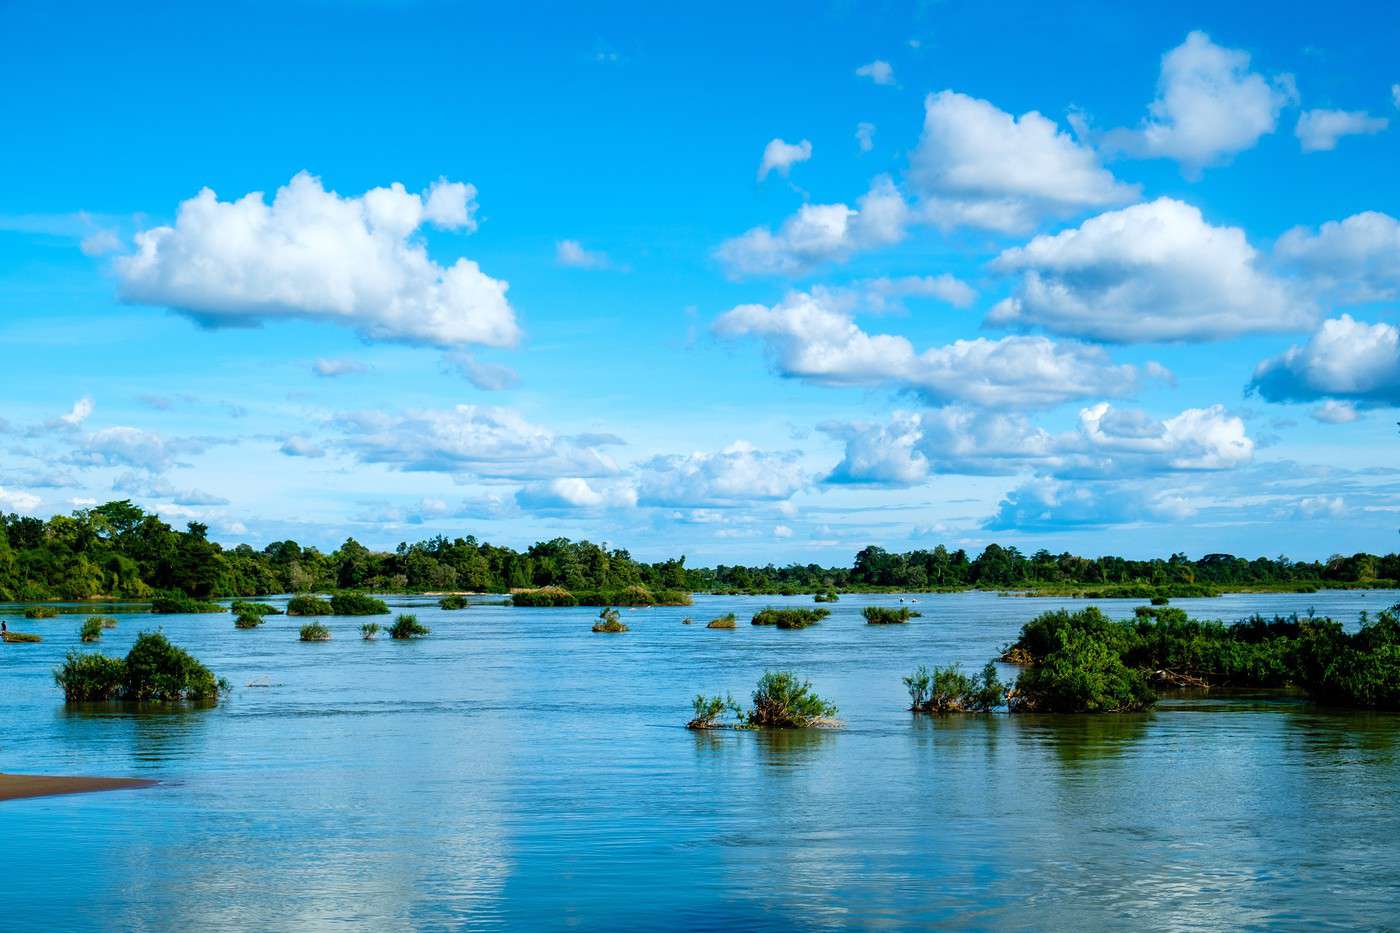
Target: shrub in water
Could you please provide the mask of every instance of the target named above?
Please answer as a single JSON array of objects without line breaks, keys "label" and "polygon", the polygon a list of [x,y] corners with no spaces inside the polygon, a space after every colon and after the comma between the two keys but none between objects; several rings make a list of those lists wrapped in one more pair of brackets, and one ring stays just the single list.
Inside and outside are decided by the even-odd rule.
[{"label": "shrub in water", "polygon": [[1151,597],[1150,602],[1152,606],[1165,606],[1169,604],[1169,598],[1165,596],[1157,595]]},{"label": "shrub in water", "polygon": [[55,607],[47,606],[34,606],[27,608],[24,612],[24,617],[28,619],[42,619],[53,618],[58,615],[58,611]]},{"label": "shrub in water", "polygon": [[837,593],[834,592],[818,593],[814,597],[814,602],[823,603],[833,603],[839,601],[839,597]]},{"label": "shrub in water", "polygon": [[165,593],[157,596],[152,600],[151,611],[158,614],[174,614],[215,613],[225,611],[225,607],[217,603],[190,597],[182,593]]},{"label": "shrub in water", "polygon": [[828,609],[787,608],[768,608],[762,609],[752,617],[751,624],[756,625],[772,625],[781,629],[800,629],[816,624],[829,615]]},{"label": "shrub in water", "polygon": [[406,640],[427,635],[430,630],[425,626],[419,623],[416,616],[411,614],[399,614],[389,630],[390,638],[398,640]]},{"label": "shrub in water", "polygon": [[1017,679],[1012,700],[1013,709],[1031,711],[1062,712],[1116,712],[1141,710],[1154,705],[1156,698],[1142,671],[1128,668],[1111,642],[1087,630],[1067,628],[1058,633],[1058,643],[1053,650],[1038,658],[1036,665],[1022,672]]},{"label": "shrub in water", "polygon": [[7,643],[38,643],[42,642],[42,637],[35,633],[8,631],[4,634],[3,641]]},{"label": "shrub in water", "polygon": [[619,633],[629,631],[628,627],[621,621],[619,612],[612,608],[605,608],[600,612],[599,619],[592,627],[592,632]]},{"label": "shrub in water", "polygon": [[311,595],[298,595],[289,600],[286,611],[288,615],[297,616],[313,616],[330,615],[333,611],[329,601]]},{"label": "shrub in water", "polygon": [[838,711],[835,706],[812,692],[810,681],[800,680],[792,672],[767,672],[760,679],[752,698],[753,706],[745,715],[745,723],[751,727],[774,728],[804,728],[830,724]]},{"label": "shrub in water", "polygon": [[105,616],[99,616],[95,619],[101,624],[102,629],[112,629],[116,628],[118,624],[118,620],[114,618]]},{"label": "shrub in water", "polygon": [[381,630],[380,624],[373,622],[361,624],[360,631],[364,640],[373,640]]},{"label": "shrub in water", "polygon": [[259,616],[270,615],[282,615],[283,611],[268,603],[255,602],[242,600],[234,600],[229,607],[232,612],[239,615],[248,614],[254,614]]},{"label": "shrub in water", "polygon": [[332,613],[336,615],[367,615],[388,614],[390,610],[385,601],[360,593],[337,593],[332,596],[330,601]]},{"label": "shrub in water", "polygon": [[540,588],[516,593],[512,595],[512,604],[519,607],[570,607],[579,605],[577,598],[567,590],[556,586],[548,586]]},{"label": "shrub in water", "polygon": [[324,624],[317,622],[313,622],[302,626],[299,635],[301,641],[326,641],[331,639],[331,632]]},{"label": "shrub in water", "polygon": [[444,597],[439,600],[439,607],[444,610],[460,610],[468,608],[469,604],[467,597],[455,594]]},{"label": "shrub in water", "polygon": [[82,626],[80,632],[80,640],[85,643],[91,643],[99,641],[102,638],[103,626],[101,618],[92,618],[85,621]]},{"label": "shrub in water", "polygon": [[696,696],[693,701],[694,716],[687,724],[687,728],[695,730],[722,728],[726,725],[719,720],[727,712],[731,712],[737,720],[742,718],[742,710],[731,695],[708,697],[702,694]]},{"label": "shrub in water", "polygon": [[210,670],[182,649],[174,645],[160,632],[142,632],[124,660],[97,654],[69,653],[63,666],[54,672],[55,679],[69,701],[98,701],[118,699],[132,701],[149,701],[216,700],[219,694],[229,689],[227,682],[216,678]]},{"label": "shrub in water", "polygon": [[54,672],[55,681],[64,692],[66,700],[72,702],[95,702],[120,698],[125,688],[126,674],[126,662],[122,659],[99,654],[70,651],[63,666]]},{"label": "shrub in water", "polygon": [[868,624],[898,624],[905,623],[912,618],[920,617],[920,613],[906,607],[893,608],[889,607],[868,606],[862,610],[862,614]]},{"label": "shrub in water", "polygon": [[706,627],[710,629],[734,629],[738,626],[735,614],[731,612],[723,616],[715,618],[708,623]]},{"label": "shrub in water", "polygon": [[255,612],[246,612],[239,612],[235,618],[235,627],[244,630],[256,628],[263,624],[264,620],[262,615]]},{"label": "shrub in water", "polygon": [[953,712],[988,712],[1005,702],[1006,685],[1000,681],[994,664],[988,662],[979,678],[963,674],[960,665],[936,667],[931,671],[922,665],[911,675],[902,679],[911,697],[911,711],[941,714]]}]

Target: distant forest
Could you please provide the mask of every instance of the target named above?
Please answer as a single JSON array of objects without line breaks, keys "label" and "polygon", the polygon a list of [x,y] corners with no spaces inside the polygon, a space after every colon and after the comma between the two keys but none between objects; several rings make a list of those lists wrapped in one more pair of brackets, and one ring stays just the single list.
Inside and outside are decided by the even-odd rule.
[{"label": "distant forest", "polygon": [[815,565],[686,567],[684,556],[651,564],[635,560],[626,550],[556,537],[520,551],[466,537],[435,537],[386,552],[374,552],[350,538],[329,554],[288,540],[257,549],[245,544],[227,550],[207,537],[207,526],[193,521],[179,531],[125,499],[45,520],[12,514],[0,516],[0,600],[80,599],[100,596],[141,599],[159,592],[182,592],[199,598],[350,589],[417,592],[452,591],[497,592],[552,585],[575,591],[615,591],[629,586],[709,592],[801,593],[869,589],[1025,589],[1098,595],[1140,595],[1143,588],[1184,596],[1233,589],[1390,585],[1400,578],[1400,556],[1362,553],[1315,562],[1210,554],[1194,561],[1182,553],[1148,561],[1106,556],[1090,558],[1041,550],[1027,556],[1015,548],[991,544],[974,557],[963,549],[936,548],[897,554],[872,545],[857,553],[850,568]]}]

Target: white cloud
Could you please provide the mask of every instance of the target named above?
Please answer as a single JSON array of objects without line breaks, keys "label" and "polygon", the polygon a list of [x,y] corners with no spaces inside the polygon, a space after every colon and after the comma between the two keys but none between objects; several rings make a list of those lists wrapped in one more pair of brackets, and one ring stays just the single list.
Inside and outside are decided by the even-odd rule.
[{"label": "white cloud", "polygon": [[1013,296],[995,305],[987,322],[1004,326],[1041,327],[1050,332],[1112,342],[1181,341],[1216,340],[1241,334],[1302,329],[1316,320],[1313,306],[1259,266],[1258,255],[1239,228],[1208,225],[1196,207],[1166,197],[1092,217],[1078,227],[1053,235],[1040,235],[1024,246],[1006,250],[991,264],[998,272],[1024,273]]},{"label": "white cloud", "polygon": [[861,152],[869,152],[873,150],[874,144],[874,137],[876,130],[875,124],[862,121],[857,126],[855,136],[858,146]]},{"label": "white cloud", "polygon": [[765,147],[757,174],[758,181],[764,181],[770,172],[775,171],[784,177],[788,177],[791,167],[796,164],[809,160],[812,155],[812,143],[805,139],[796,144],[790,144],[779,138],[774,138]]},{"label": "white cloud", "polygon": [[1355,403],[1359,407],[1400,405],[1400,329],[1385,323],[1369,325],[1344,314],[1339,318],[1326,320],[1304,345],[1295,345],[1280,355],[1263,361],[1256,368],[1250,387],[1266,400],[1275,402],[1312,401],[1327,398]]},{"label": "white cloud", "polygon": [[462,257],[446,269],[433,261],[414,233],[425,221],[450,228],[472,228],[474,187],[438,181],[424,197],[406,192],[401,184],[371,190],[360,197],[344,197],[323,188],[319,179],[303,171],[277,192],[270,205],[258,191],[232,202],[222,202],[208,187],[180,205],[174,225],[156,227],[136,234],[137,253],[114,261],[124,301],[171,307],[210,325],[254,325],[270,319],[305,318],[343,324],[370,338],[447,346],[470,344],[513,345],[520,331],[506,297],[507,283],[485,275],[476,263]]},{"label": "white cloud", "polygon": [[967,308],[976,300],[977,292],[972,286],[950,274],[944,273],[936,276],[909,276],[893,278],[885,277],[862,280],[855,285],[867,306],[876,311],[898,306],[904,297],[932,298],[960,308]]},{"label": "white cloud", "polygon": [[1315,109],[1301,112],[1294,130],[1303,152],[1329,151],[1334,150],[1340,137],[1350,135],[1372,135],[1383,131],[1389,126],[1389,119],[1373,117],[1363,111],[1350,111]]},{"label": "white cloud", "polygon": [[1045,218],[1065,217],[1089,209],[1108,207],[1136,199],[1139,188],[1119,182],[1101,164],[1092,149],[1079,145],[1050,119],[1032,110],[1017,118],[986,101],[947,90],[926,97],[923,135],[911,158],[910,185],[921,198],[920,210],[927,219],[943,227],[968,226],[1004,232],[1027,231]]},{"label": "white cloud", "polygon": [[1333,424],[1344,424],[1356,421],[1360,416],[1354,405],[1348,402],[1344,402],[1328,399],[1313,409],[1310,414],[1313,419],[1322,423]]},{"label": "white cloud", "polygon": [[82,444],[69,458],[75,465],[90,466],[128,466],[159,473],[174,465],[174,458],[178,453],[196,449],[199,445],[169,441],[157,433],[127,426],[115,426],[99,430],[87,436]]},{"label": "white cloud", "polygon": [[342,416],[337,421],[344,433],[341,444],[364,463],[377,463],[408,472],[433,472],[490,479],[537,480],[564,476],[585,477],[611,476],[620,472],[616,463],[604,452],[531,423],[511,409],[471,405],[458,405],[450,409],[417,410],[399,414],[366,411]]},{"label": "white cloud", "polygon": [[1275,131],[1280,111],[1297,97],[1291,76],[1283,75],[1269,79],[1251,70],[1249,53],[1215,45],[1205,33],[1193,30],[1182,44],[1163,55],[1156,97],[1140,130],[1117,130],[1106,135],[1105,147],[1141,157],[1166,157],[1178,161],[1188,176],[1195,176],[1206,166],[1227,161],[1235,154],[1253,147],[1261,137]]},{"label": "white cloud", "polygon": [[1304,227],[1296,227],[1283,234],[1275,244],[1274,256],[1279,263],[1306,276],[1313,287],[1322,294],[1344,301],[1371,301],[1392,299],[1400,294],[1400,220],[1383,213],[1367,211],[1336,221],[1326,222],[1314,232]]},{"label": "white cloud", "polygon": [[15,490],[10,490],[0,487],[0,509],[12,510],[21,513],[33,513],[41,503],[40,497],[23,491]]},{"label": "white cloud", "polygon": [[69,428],[77,428],[91,415],[94,409],[94,402],[90,397],[84,396],[75,402],[70,411],[57,419],[60,425]]},{"label": "white cloud", "polygon": [[464,351],[459,351],[444,354],[444,363],[446,368],[468,380],[473,386],[484,391],[498,391],[513,387],[519,382],[518,374],[512,369],[503,365],[482,362],[475,359],[473,355]]},{"label": "white cloud", "polygon": [[97,229],[80,240],[80,250],[87,256],[100,256],[120,251],[123,247],[123,243],[117,233],[108,229]]},{"label": "white cloud", "polygon": [[299,435],[288,436],[279,449],[285,455],[294,457],[321,458],[325,456],[326,452],[322,446],[311,440]]},{"label": "white cloud", "polygon": [[606,254],[600,251],[593,251],[586,249],[578,240],[567,239],[559,241],[556,245],[556,260],[560,265],[573,268],[592,269],[604,269],[611,268],[612,262]]},{"label": "white cloud", "polygon": [[791,527],[783,524],[778,524],[773,527],[773,537],[781,539],[787,539],[792,537],[794,533]]},{"label": "white cloud", "polygon": [[794,452],[762,452],[747,442],[738,441],[716,453],[697,452],[686,455],[658,456],[639,465],[639,500],[642,505],[688,508],[740,506],[759,501],[784,501],[809,484],[810,478],[803,470]]},{"label": "white cloud", "polygon": [[910,219],[908,206],[888,176],[878,176],[854,209],[844,204],[805,204],[774,233],[766,227],[755,227],[737,237],[725,241],[715,251],[716,257],[733,277],[802,274],[823,263],[843,261],[855,252],[892,244],[903,238]]},{"label": "white cloud", "polygon": [[1101,348],[1072,343],[1057,343],[1042,337],[1015,336],[999,339],[962,340],[916,353],[909,340],[901,336],[867,334],[846,314],[818,295],[795,292],[773,307],[755,304],[736,306],[714,322],[715,333],[726,338],[749,336],[762,338],[779,374],[821,384],[882,386],[915,391],[933,401],[960,401],[980,406],[1049,407],[1065,401],[1093,396],[1119,397],[1133,390],[1138,376],[1134,367],[1113,365]]},{"label": "white cloud", "polygon": [[635,506],[638,498],[636,489],[626,483],[597,483],[578,477],[560,477],[544,483],[527,485],[516,492],[516,501],[521,507],[533,511],[592,510],[607,508],[627,508]]},{"label": "white cloud", "polygon": [[1314,496],[1301,498],[1297,503],[1295,514],[1300,518],[1310,519],[1315,518],[1339,518],[1345,514],[1345,504],[1343,498],[1339,496]]},{"label": "white cloud", "polygon": [[217,506],[229,504],[229,500],[220,496],[196,489],[179,489],[167,480],[159,477],[144,477],[132,471],[115,478],[112,487],[113,491],[127,495],[163,500],[167,500],[179,506]]},{"label": "white cloud", "polygon": [[996,513],[984,525],[985,529],[1030,532],[1152,522],[1178,522],[1195,514],[1196,507],[1176,492],[1136,485],[1072,482],[1041,476],[1010,491],[1000,504]]},{"label": "white cloud", "polygon": [[877,59],[857,68],[854,73],[858,76],[870,79],[875,85],[892,86],[896,84],[892,66],[884,60]]},{"label": "white cloud", "polygon": [[370,367],[363,362],[351,359],[344,359],[318,358],[314,363],[312,369],[315,375],[324,378],[334,378],[347,375],[366,373]]}]

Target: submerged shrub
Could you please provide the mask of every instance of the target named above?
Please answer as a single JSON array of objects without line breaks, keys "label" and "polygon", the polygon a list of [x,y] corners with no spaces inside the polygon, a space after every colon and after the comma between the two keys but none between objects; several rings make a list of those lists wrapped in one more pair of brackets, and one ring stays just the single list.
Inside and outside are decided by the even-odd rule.
[{"label": "submerged shrub", "polygon": [[116,618],[105,616],[94,617],[100,624],[103,629],[114,629],[118,626],[118,621]]},{"label": "submerged shrub", "polygon": [[262,625],[264,621],[263,616],[257,613],[244,611],[237,614],[234,623],[236,628],[241,629],[253,629]]},{"label": "submerged shrub", "polygon": [[381,626],[378,623],[372,622],[361,624],[360,629],[363,640],[374,640],[377,635],[381,630]]},{"label": "submerged shrub", "polygon": [[1150,602],[1152,606],[1164,606],[1168,605],[1170,601],[1168,596],[1156,595],[1151,597]]},{"label": "submerged shrub", "polygon": [[771,625],[781,629],[801,629],[818,623],[829,615],[828,609],[789,608],[776,608],[770,607],[761,610],[752,617],[751,625]]},{"label": "submerged shrub", "polygon": [[297,595],[289,600],[286,611],[288,615],[297,616],[319,616],[332,614],[333,610],[330,602],[315,596],[307,595]]},{"label": "submerged shrub", "polygon": [[745,715],[745,723],[751,727],[774,728],[803,728],[831,724],[837,712],[836,706],[812,692],[810,681],[799,681],[795,674],[783,671],[775,672],[769,671],[761,677],[752,696],[753,706]]},{"label": "submerged shrub", "polygon": [[230,611],[238,615],[253,614],[260,616],[269,615],[281,615],[284,611],[271,604],[242,600],[234,600],[230,606]]},{"label": "submerged shrub", "polygon": [[301,626],[299,634],[300,641],[310,642],[317,641],[327,641],[331,639],[331,633],[328,627],[318,621]]},{"label": "submerged shrub", "polygon": [[742,709],[731,695],[708,697],[699,693],[693,700],[694,717],[687,723],[687,728],[694,730],[702,730],[726,727],[720,718],[727,712],[731,712],[737,721],[743,717]]},{"label": "submerged shrub", "polygon": [[519,592],[512,595],[512,604],[518,607],[570,607],[579,605],[578,599],[570,592],[562,587],[552,586],[545,586],[537,589]]},{"label": "submerged shrub", "polygon": [[1146,709],[1155,703],[1156,697],[1142,671],[1128,668],[1109,640],[1090,630],[1067,628],[1057,633],[1058,643],[1055,648],[1037,659],[1036,665],[1025,670],[1017,677],[1011,707],[1016,710],[1054,712],[1120,712]]},{"label": "submerged shrub", "polygon": [[42,637],[36,633],[11,631],[4,632],[3,641],[7,643],[38,643],[42,642]]},{"label": "submerged shrub", "polygon": [[388,614],[390,610],[384,601],[361,593],[349,592],[333,594],[330,600],[332,614],[339,615],[367,615]]},{"label": "submerged shrub", "polygon": [[55,681],[64,691],[67,701],[99,701],[114,700],[166,702],[216,700],[219,694],[229,689],[227,682],[216,678],[210,670],[182,649],[174,645],[160,632],[142,632],[124,659],[70,651],[63,666],[54,672]]},{"label": "submerged shrub", "polygon": [[125,688],[126,672],[126,660],[95,653],[85,653],[70,650],[62,667],[54,671],[55,682],[64,691],[65,699],[70,702],[94,702],[120,698]]},{"label": "submerged shrub", "polygon": [[178,592],[170,592],[158,595],[152,600],[151,611],[158,614],[178,614],[215,613],[225,611],[225,607],[215,602],[194,598]]},{"label": "submerged shrub", "polygon": [[732,612],[711,620],[706,626],[709,629],[733,629],[737,628],[737,624],[736,615]]},{"label": "submerged shrub", "polygon": [[101,639],[104,627],[100,618],[91,618],[83,622],[80,631],[80,640],[85,643],[91,643],[99,641]]},{"label": "submerged shrub", "polygon": [[898,624],[905,623],[912,618],[920,617],[920,613],[907,607],[901,607],[897,608],[889,607],[867,606],[862,610],[862,614],[868,624]]},{"label": "submerged shrub", "polygon": [[833,591],[829,591],[824,593],[819,593],[814,596],[814,602],[823,603],[833,603],[839,601],[839,595]]},{"label": "submerged shrub", "polygon": [[28,619],[45,619],[57,617],[58,613],[57,608],[50,606],[32,606],[24,610],[24,617]]},{"label": "submerged shrub", "polygon": [[989,712],[1004,703],[1007,687],[999,678],[995,665],[989,661],[978,676],[964,675],[959,664],[931,669],[921,665],[912,675],[903,678],[911,699],[911,711],[940,714],[955,712]]},{"label": "submerged shrub", "polygon": [[466,596],[453,594],[444,597],[439,600],[439,607],[443,610],[460,610],[468,608],[470,604]]},{"label": "submerged shrub", "polygon": [[592,632],[611,633],[618,633],[630,631],[628,627],[621,620],[618,610],[611,608],[604,608],[599,615],[599,621],[592,626]]},{"label": "submerged shrub", "polygon": [[406,640],[427,635],[430,631],[427,627],[419,623],[416,616],[411,614],[399,614],[392,626],[388,630],[391,638],[397,640]]}]

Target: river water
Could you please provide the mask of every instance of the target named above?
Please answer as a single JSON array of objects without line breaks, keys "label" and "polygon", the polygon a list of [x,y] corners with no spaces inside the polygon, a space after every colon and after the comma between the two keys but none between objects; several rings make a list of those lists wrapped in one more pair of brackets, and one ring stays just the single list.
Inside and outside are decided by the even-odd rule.
[{"label": "river water", "polygon": [[[50,671],[77,642],[78,616],[28,622],[0,610],[14,628],[42,633],[42,645],[0,645],[0,772],[141,776],[162,782],[150,789],[0,802],[0,930],[337,929],[761,929],[948,926],[973,929],[1400,926],[1400,716],[1323,710],[1297,697],[1236,694],[1170,698],[1146,715],[913,717],[900,678],[919,663],[981,666],[1036,612],[1077,602],[966,593],[918,597],[923,616],[904,626],[865,626],[861,606],[898,604],[899,596],[845,596],[822,625],[793,632],[743,624],[762,605],[811,605],[810,598],[697,597],[694,607],[623,610],[629,634],[591,634],[596,609],[520,609],[488,604],[449,614],[423,598],[389,597],[433,629],[419,642],[361,641],[357,619],[330,619],[332,642],[299,643],[296,618],[272,617],[257,631],[235,631],[231,616],[123,616],[99,648],[123,654],[139,630],[158,627],[234,684],[234,693],[213,710],[66,709]],[[795,733],[693,733],[683,729],[696,691],[748,694],[764,669],[794,669],[839,706],[844,729]],[[1371,591],[1175,600],[1195,616],[1231,620],[1259,612],[1315,611],[1348,621],[1400,601],[1400,592]],[[705,630],[703,622],[731,610],[741,617],[737,631]],[[1127,616],[1137,601],[1102,600],[1104,611]]]}]

